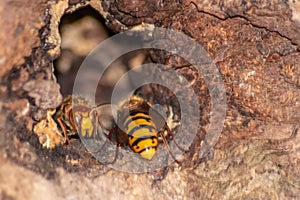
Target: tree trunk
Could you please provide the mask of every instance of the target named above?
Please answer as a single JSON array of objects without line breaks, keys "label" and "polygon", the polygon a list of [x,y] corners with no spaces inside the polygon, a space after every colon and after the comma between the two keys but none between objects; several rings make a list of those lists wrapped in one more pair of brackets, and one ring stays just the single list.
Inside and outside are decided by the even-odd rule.
[{"label": "tree trunk", "polygon": [[[4,0],[0,4],[0,43],[3,47],[0,51],[0,108],[1,112],[0,121],[0,164],[0,195],[1,199],[150,199],[300,199],[300,134],[300,1],[207,1],[203,0],[163,1],[131,1],[125,0],[115,1],[77,0],[71,1],[31,0],[24,2]],[[178,31],[200,44],[211,60],[210,66],[215,66],[220,75],[221,85],[216,88],[214,77],[211,79],[209,67],[203,69],[204,74],[199,73],[190,61],[173,53],[183,49],[187,55],[193,55],[196,61],[199,55],[190,44],[177,37],[168,39],[174,42],[165,44],[168,49],[174,43],[174,52],[158,50],[153,48],[141,51],[137,51],[114,63],[108,77],[100,81],[103,87],[97,91],[97,102],[106,101],[110,90],[114,87],[115,74],[121,74],[132,68],[131,64],[135,61],[139,64],[150,62],[163,64],[187,82],[186,86],[195,92],[195,98],[189,93],[183,96],[191,102],[199,102],[199,116],[185,116],[175,96],[189,90],[182,87],[174,92],[155,84],[140,89],[141,94],[154,104],[158,103],[165,106],[169,113],[173,112],[172,124],[168,123],[174,132],[178,131],[175,117],[187,121],[189,128],[185,127],[184,134],[188,134],[189,130],[198,130],[191,144],[184,148],[189,150],[184,153],[179,164],[172,163],[159,171],[139,174],[119,171],[98,161],[84,147],[78,138],[71,138],[69,144],[64,143],[62,133],[57,133],[53,146],[43,147],[43,135],[38,135],[33,131],[35,126],[45,119],[49,113],[60,106],[63,99],[73,86],[73,80],[84,57],[100,42],[104,40],[107,36],[130,30],[139,34],[147,29],[153,34],[158,27]],[[214,104],[212,99],[226,94],[225,104],[226,112],[220,135],[212,140],[207,137],[215,123],[211,115],[218,115],[220,99],[216,101],[216,113],[212,112]],[[171,85],[175,82],[163,72],[158,73],[154,69],[147,72],[153,77]],[[198,119],[198,123],[190,123],[194,118]],[[164,45],[164,39],[158,45]],[[130,151],[124,147],[122,151]],[[87,34],[83,39],[81,34]]]}]

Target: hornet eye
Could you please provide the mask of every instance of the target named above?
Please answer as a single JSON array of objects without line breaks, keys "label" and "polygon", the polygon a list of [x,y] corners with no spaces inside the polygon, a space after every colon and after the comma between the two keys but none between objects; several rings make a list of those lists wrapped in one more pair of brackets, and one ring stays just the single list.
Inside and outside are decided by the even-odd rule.
[{"label": "hornet eye", "polygon": [[75,123],[79,124],[81,119],[81,117],[79,113],[76,113],[74,117]]}]

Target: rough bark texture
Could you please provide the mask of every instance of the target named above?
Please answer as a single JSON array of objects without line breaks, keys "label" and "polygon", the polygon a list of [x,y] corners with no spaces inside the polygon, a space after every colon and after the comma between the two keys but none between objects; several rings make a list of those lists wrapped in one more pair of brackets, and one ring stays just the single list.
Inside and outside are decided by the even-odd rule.
[{"label": "rough bark texture", "polygon": [[[2,47],[0,51],[0,165],[0,199],[7,199],[143,199],[300,199],[300,38],[300,1],[236,1],[217,0],[213,1],[200,0],[190,1],[157,0],[143,1],[115,0],[105,1],[30,0],[25,2],[5,0],[0,2],[0,43]],[[201,141],[206,134],[210,109],[210,98],[202,76],[193,74],[193,68],[180,59],[160,51],[148,51],[151,61],[165,64],[174,68],[191,82],[200,103],[201,117],[200,126],[194,125],[199,133],[182,163],[169,166],[167,176],[162,181],[153,181],[150,174],[131,174],[115,171],[97,162],[80,144],[80,140],[75,140],[69,145],[59,145],[51,150],[42,148],[37,136],[32,132],[34,124],[45,118],[48,110],[57,108],[63,100],[53,70],[53,62],[61,53],[61,37],[59,31],[59,24],[64,14],[69,14],[88,5],[104,19],[106,27],[116,33],[141,25],[150,24],[160,27],[175,29],[184,33],[198,41],[210,55],[222,75],[227,95],[227,110],[225,124],[220,138],[212,152],[204,159],[198,160],[198,154]],[[153,100],[163,103],[174,103],[171,93],[154,92]],[[155,86],[144,90],[145,96],[150,96],[149,91],[161,91],[160,87]],[[85,56],[81,51],[77,51],[76,56]],[[96,43],[103,39],[97,38]]]}]

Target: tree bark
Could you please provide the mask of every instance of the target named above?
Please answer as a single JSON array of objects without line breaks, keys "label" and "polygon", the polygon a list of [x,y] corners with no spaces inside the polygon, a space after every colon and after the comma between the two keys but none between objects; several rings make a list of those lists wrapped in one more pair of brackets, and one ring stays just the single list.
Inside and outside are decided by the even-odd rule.
[{"label": "tree bark", "polygon": [[[5,0],[0,3],[0,43],[2,47],[0,51],[0,108],[1,112],[0,121],[0,164],[0,195],[1,199],[64,199],[68,198],[81,199],[142,199],[243,199],[247,198],[270,199],[300,199],[300,136],[299,132],[300,112],[300,1],[228,1],[224,0],[212,1],[200,0],[188,1],[159,0],[141,1],[115,0],[107,1],[73,1],[31,0],[24,2]],[[201,114],[199,124],[190,124],[199,131],[181,164],[172,164],[164,170],[168,172],[161,181],[152,181],[155,175],[126,173],[111,169],[95,160],[81,145],[79,140],[74,140],[70,145],[58,145],[52,149],[43,148],[38,137],[33,131],[33,127],[47,116],[49,110],[58,108],[62,101],[62,97],[54,70],[53,63],[61,54],[62,43],[59,24],[63,16],[74,13],[87,5],[103,17],[106,28],[115,33],[146,26],[168,28],[185,34],[200,43],[212,59],[220,73],[225,87],[227,111],[223,129],[217,143],[207,156],[199,159],[199,151],[210,125],[211,97],[202,75],[195,73],[193,66],[178,56],[152,49],[147,52],[149,59],[156,63],[164,64],[186,78],[196,94]],[[161,86],[154,85],[142,90],[145,95],[162,104],[176,103],[174,95],[170,92],[165,92]],[[174,110],[175,114],[180,110],[175,106]]]}]

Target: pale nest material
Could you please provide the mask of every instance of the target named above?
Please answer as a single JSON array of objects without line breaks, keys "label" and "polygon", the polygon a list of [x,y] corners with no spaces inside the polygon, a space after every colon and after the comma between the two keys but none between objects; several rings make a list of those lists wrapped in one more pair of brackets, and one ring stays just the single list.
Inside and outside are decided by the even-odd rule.
[{"label": "pale nest material", "polygon": [[39,123],[34,126],[34,132],[38,137],[40,142],[44,148],[51,149],[58,145],[64,144],[66,139],[65,138],[58,129],[57,127],[57,123],[54,120],[52,116],[53,116],[56,110],[54,109],[47,111],[47,115],[46,119],[41,120]]}]

